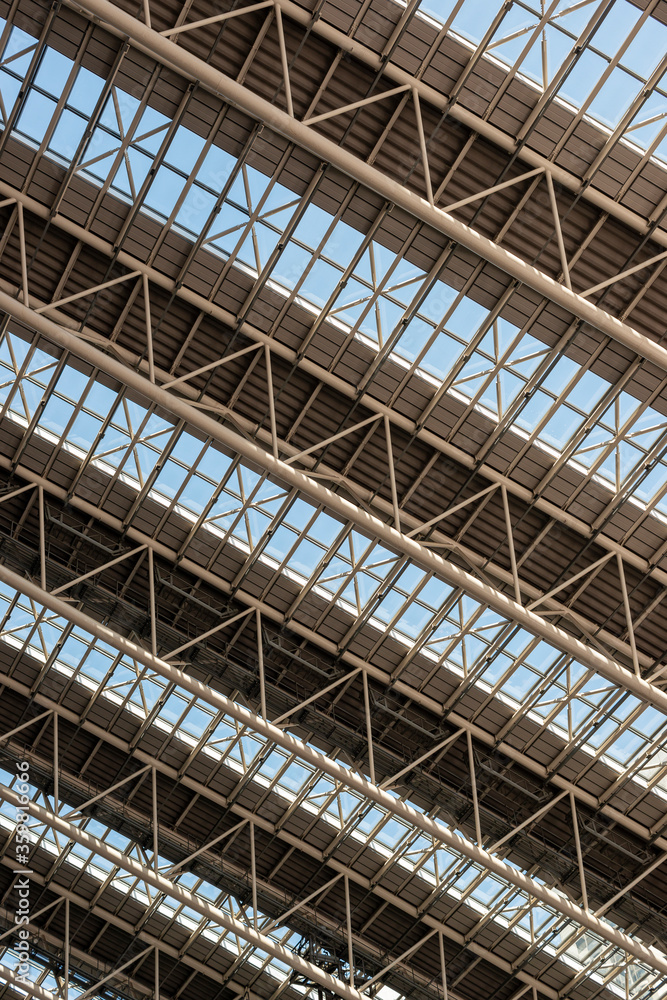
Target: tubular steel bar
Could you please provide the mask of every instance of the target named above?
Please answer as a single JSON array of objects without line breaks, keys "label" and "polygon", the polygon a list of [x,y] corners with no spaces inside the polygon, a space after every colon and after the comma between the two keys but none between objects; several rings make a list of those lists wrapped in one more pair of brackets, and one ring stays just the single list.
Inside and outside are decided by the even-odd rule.
[{"label": "tubular steel bar", "polygon": [[145,25],[106,0],[77,0],[72,6],[129,40],[143,52],[237,107],[344,173],[437,230],[561,307],[667,372],[667,350],[632,328],[563,286],[545,274],[410,191],[402,185],[267,101]]},{"label": "tubular steel bar", "polygon": [[[381,789],[353,770],[348,769],[205,684],[170,664],[67,603],[55,598],[31,581],[0,565],[0,580],[15,590],[86,631],[219,711],[313,767],[412,826],[440,842],[584,928],[589,930],[667,976],[667,956],[633,938],[512,866],[492,855],[488,851]],[[187,905],[194,906],[191,896],[187,891],[118,852],[49,811],[35,805],[30,807],[33,818],[98,853],[123,869]],[[202,902],[202,915],[220,923],[252,944],[290,964],[284,949],[229,916]],[[329,989],[333,988],[345,1000],[360,1000],[360,994],[295,955],[293,967]],[[6,801],[18,806],[19,796],[0,785]]]},{"label": "tubular steel bar", "polygon": [[511,619],[535,635],[544,639],[592,670],[667,714],[667,693],[625,668],[615,661],[481,580],[445,559],[439,554],[343,497],[302,471],[293,468],[261,446],[215,420],[182,398],[156,384],[117,360],[105,354],[81,338],[0,291],[0,309],[47,338],[174,415],[260,468],[280,482],[294,488],[353,524],[370,537],[376,539],[451,585],[464,591],[472,598],[486,604],[503,617]]}]

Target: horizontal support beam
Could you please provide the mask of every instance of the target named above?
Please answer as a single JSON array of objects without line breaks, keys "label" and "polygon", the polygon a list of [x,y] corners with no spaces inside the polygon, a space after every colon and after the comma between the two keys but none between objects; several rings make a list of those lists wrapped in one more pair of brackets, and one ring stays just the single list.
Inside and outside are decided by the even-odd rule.
[{"label": "horizontal support beam", "polygon": [[330,163],[348,176],[490,263],[632,351],[667,373],[667,349],[565,287],[555,280],[409,190],[403,185],[283,111],[243,85],[228,77],[180,46],[175,44],[107,0],[69,0],[72,6],[133,44],[146,54],[255,118],[326,163]]},{"label": "horizontal support beam", "polygon": [[[576,924],[593,932],[614,946],[628,953],[657,971],[667,975],[667,956],[635,939],[488,852],[482,847],[389,794],[359,774],[333,760],[193,677],[44,590],[33,582],[0,565],[0,578],[6,585],[111,646],[265,739],[271,742],[415,828],[487,870]],[[178,901],[183,901],[258,947],[303,971],[285,958],[284,951],[268,939],[221,912],[209,913],[208,904],[195,905],[184,890],[165,879],[151,872],[140,872],[141,866],[101,842],[99,854],[130,873],[134,874]],[[35,818],[92,850],[96,849],[96,839],[35,804],[31,809]],[[347,992],[338,994],[346,1000],[361,1000],[358,991],[345,987]],[[19,796],[5,788],[2,793],[12,805],[19,805]],[[309,972],[314,981],[323,983],[321,970],[317,970],[320,978]]]},{"label": "horizontal support beam", "polygon": [[185,422],[266,472],[277,481],[297,490],[357,527],[370,538],[376,538],[391,550],[408,558],[416,565],[516,623],[534,635],[540,637],[610,681],[667,714],[667,693],[597,650],[451,562],[444,559],[441,555],[395,528],[274,455],[271,451],[215,420],[172,391],[163,388],[54,322],[43,314],[38,314],[0,289],[0,309],[61,347],[97,368]]},{"label": "horizontal support beam", "polygon": [[[268,348],[274,354],[327,385],[347,399],[354,399],[373,413],[387,417],[391,423],[453,461],[496,484],[503,486],[520,501],[536,508],[550,518],[587,539],[594,537],[591,525],[541,496],[534,497],[530,490],[486,464],[478,464],[474,457],[366,392],[357,393],[357,388],[323,367],[245,321],[239,325],[235,315],[161,272],[124,251],[115,252],[113,245],[62,215],[51,216],[48,207],[0,180],[0,193],[22,204],[23,208],[96,251],[116,260],[118,264],[147,277],[153,283],[210,316],[219,320],[249,339]],[[630,549],[601,532],[595,535],[596,545],[621,556],[626,563],[649,575],[663,586],[667,586],[667,573]],[[5,289],[15,298],[12,287],[5,285]]]}]

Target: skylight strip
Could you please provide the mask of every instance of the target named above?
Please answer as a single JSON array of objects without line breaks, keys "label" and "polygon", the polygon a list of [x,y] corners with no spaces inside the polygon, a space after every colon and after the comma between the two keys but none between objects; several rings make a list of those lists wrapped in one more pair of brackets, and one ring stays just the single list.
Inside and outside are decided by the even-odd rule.
[{"label": "skylight strip", "polygon": [[[542,94],[548,93],[552,102],[573,110],[610,134],[616,129],[625,111],[638,104],[638,109],[619,141],[649,155],[662,167],[667,159],[667,123],[651,111],[661,102],[664,108],[667,97],[666,85],[646,87],[658,59],[667,44],[667,28],[655,17],[642,18],[642,9],[624,0],[618,0],[602,14],[583,44],[580,40],[595,9],[592,3],[577,3],[573,0],[562,0],[528,49],[526,44],[534,30],[543,21],[545,6],[518,1],[505,15],[482,55]],[[450,33],[464,46],[474,52],[478,51],[493,8],[468,0],[452,18],[447,18],[454,0],[441,0],[437,3],[422,0],[415,15],[441,26],[448,22]],[[560,87],[553,93],[552,82],[561,77]],[[407,8],[406,0],[394,0],[400,7]],[[644,120],[655,127],[642,126]],[[627,99],[636,94],[634,102]]]}]

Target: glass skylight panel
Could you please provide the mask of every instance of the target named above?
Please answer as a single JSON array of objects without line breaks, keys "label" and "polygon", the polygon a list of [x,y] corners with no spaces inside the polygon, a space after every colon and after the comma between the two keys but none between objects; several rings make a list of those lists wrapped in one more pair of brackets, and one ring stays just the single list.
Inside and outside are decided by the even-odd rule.
[{"label": "glass skylight panel", "polygon": [[[627,138],[643,148],[652,147],[654,142],[658,139],[665,126],[667,119],[667,78],[663,78],[659,90],[654,90],[634,116],[626,132]],[[660,156],[663,160],[667,160],[667,139],[663,138],[654,151],[655,155]]]},{"label": "glass skylight panel", "polygon": [[[193,908],[185,907],[134,878],[74,842],[63,843],[51,828],[40,827],[40,849],[60,859],[59,865],[69,864],[84,872],[101,886],[109,872],[113,876],[111,887],[123,897],[130,896],[145,906],[151,905],[164,917],[174,920],[190,933],[197,930],[206,941],[221,947],[236,957],[250,946],[249,962],[257,967],[261,967],[280,983],[284,983],[290,970],[258,949],[254,949],[236,935],[202,916]],[[243,905],[231,895],[208,882],[187,872],[170,875],[171,881],[187,888],[193,895],[213,904],[237,919],[253,921],[253,907]],[[95,820],[84,818],[74,822],[82,828],[124,854],[143,862],[146,856],[138,845]],[[289,948],[292,934],[279,923],[271,929],[265,928],[263,932],[275,941]],[[37,979],[36,972],[40,966],[37,952],[31,948],[32,981]],[[16,776],[0,769],[0,781],[11,787]],[[3,963],[13,969],[16,965],[11,952],[3,952]],[[170,864],[161,856],[158,860],[161,870],[169,870]],[[12,830],[14,818],[12,813],[2,825]],[[0,800],[0,816],[7,815],[7,806],[4,800]],[[270,921],[258,910],[260,928]],[[41,801],[41,795],[33,789],[31,793],[34,800]],[[30,827],[35,832],[37,825],[31,822]]]},{"label": "glass skylight panel", "polygon": [[[563,18],[563,8],[567,9],[570,4],[561,4],[554,13],[552,22],[547,22],[537,42],[529,43],[534,34],[538,21],[542,16],[542,11],[537,15],[535,5],[531,4],[528,9],[517,3],[507,13],[495,34],[489,48],[490,54],[510,65],[515,65],[520,59],[520,72],[542,86],[551,82],[555,73],[567,56],[572,46],[572,41],[562,28],[572,30],[574,26]],[[587,13],[584,9],[580,18],[585,23]]]},{"label": "glass skylight panel", "polygon": [[659,460],[646,476],[644,471],[651,449],[666,438],[667,417],[623,391],[618,392],[595,424],[572,447],[568,447],[590,416],[595,407],[609,390],[609,384],[589,370],[579,371],[571,359],[561,358],[543,381],[517,416],[517,423],[580,464],[585,466],[608,483],[610,488],[617,493],[627,488],[628,482],[633,482],[628,494],[646,502],[656,496],[656,507],[662,511],[667,510],[665,499],[659,492],[664,489],[666,469],[663,461],[664,449],[658,455]]},{"label": "glass skylight panel", "polygon": [[[0,91],[2,95],[5,112],[9,114],[18,96],[21,84],[30,65],[32,55],[37,46],[37,39],[23,31],[16,26],[12,26],[2,56],[3,65],[0,69]],[[0,29],[5,29],[6,22],[0,17]]]},{"label": "glass skylight panel", "polygon": [[[444,305],[449,298],[444,315],[445,319],[445,327],[438,332],[437,339],[431,343],[424,355],[422,350],[418,356],[418,366],[443,381],[456,366],[457,361],[483,322],[488,319],[488,310],[467,296],[458,297],[458,301],[454,304],[456,298],[452,291],[443,298],[442,291],[438,288],[434,295],[437,303]],[[431,314],[435,304],[433,301],[425,303]],[[400,353],[400,340],[397,353]],[[438,321],[437,325],[441,326],[442,322]]]},{"label": "glass skylight panel", "polygon": [[[495,5],[482,0],[466,0],[456,14],[451,28],[477,44],[481,39],[492,22],[497,12]],[[457,0],[421,0],[419,10],[442,24],[447,23],[457,5]]]},{"label": "glass skylight panel", "polygon": [[[560,358],[541,383],[529,407],[522,411],[518,423],[528,424],[533,411],[537,416],[541,409],[543,415],[548,414],[546,422],[540,419],[539,437],[559,450],[564,448],[604,394],[610,390],[609,384],[589,370],[581,371],[577,363],[568,358]],[[548,399],[554,400],[556,405],[547,403]]]},{"label": "glass skylight panel", "polygon": [[[6,333],[0,340],[0,402],[5,409],[9,404],[24,420],[31,420],[36,410],[56,367],[56,360],[45,352],[31,347],[28,342]],[[24,375],[19,381],[16,377],[20,374]]]},{"label": "glass skylight panel", "polygon": [[[597,472],[604,475],[619,488],[629,474],[646,456],[652,447],[664,434],[667,424],[667,418],[650,407],[646,407],[622,391],[600,419],[595,428],[586,435],[575,453],[577,460],[589,465],[595,464]],[[626,424],[633,429],[624,432]]]},{"label": "glass skylight panel", "polygon": [[480,403],[498,418],[502,416],[525,388],[528,381],[538,368],[542,359],[548,355],[549,350],[543,343],[536,340],[527,333],[521,333],[514,325],[500,317],[495,320],[469,358],[459,370],[452,384],[452,388]]},{"label": "glass skylight panel", "polygon": [[[504,12],[501,21],[487,45],[486,54],[515,69],[543,89],[552,83],[558,74],[563,75],[556,95],[609,128],[615,128],[667,50],[667,27],[651,16],[637,29],[642,10],[627,0],[615,0],[609,9],[601,12],[593,2],[580,3],[575,0],[560,0],[543,29],[536,31],[545,11],[545,4],[524,0],[515,3]],[[484,0],[466,0],[458,11],[453,0],[421,0],[419,13],[434,19],[474,45],[481,44],[501,8]],[[656,116],[667,115],[667,83],[663,77],[655,91],[643,103],[625,137],[647,150],[667,122],[666,116],[642,126]],[[577,53],[576,42],[597,13],[598,19],[586,44]],[[667,159],[667,137],[651,153]],[[574,54],[573,66],[566,62]],[[632,36],[629,46],[624,44]]]}]

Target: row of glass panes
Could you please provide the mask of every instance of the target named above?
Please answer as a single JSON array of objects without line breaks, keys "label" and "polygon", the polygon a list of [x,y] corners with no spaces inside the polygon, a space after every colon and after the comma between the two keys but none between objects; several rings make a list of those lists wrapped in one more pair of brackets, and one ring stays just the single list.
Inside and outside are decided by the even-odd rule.
[{"label": "row of glass panes", "polygon": [[[554,96],[579,109],[595,120],[611,129],[615,129],[667,51],[667,26],[651,16],[636,30],[643,10],[627,0],[616,0],[607,10],[602,11],[597,26],[556,89]],[[517,0],[505,13],[493,34],[487,40],[486,52],[543,88],[552,85],[591,19],[601,8],[592,1],[562,0],[555,4]],[[419,10],[474,44],[479,46],[499,11],[500,5],[481,0],[467,0],[459,7],[460,0],[422,0]],[[664,75],[629,123],[626,138],[646,150],[667,126],[667,84]],[[667,138],[662,138],[652,154],[667,160]],[[535,29],[548,10],[552,12],[542,31],[535,33]],[[608,69],[620,51],[616,64]],[[602,86],[597,87],[606,73]]]}]

